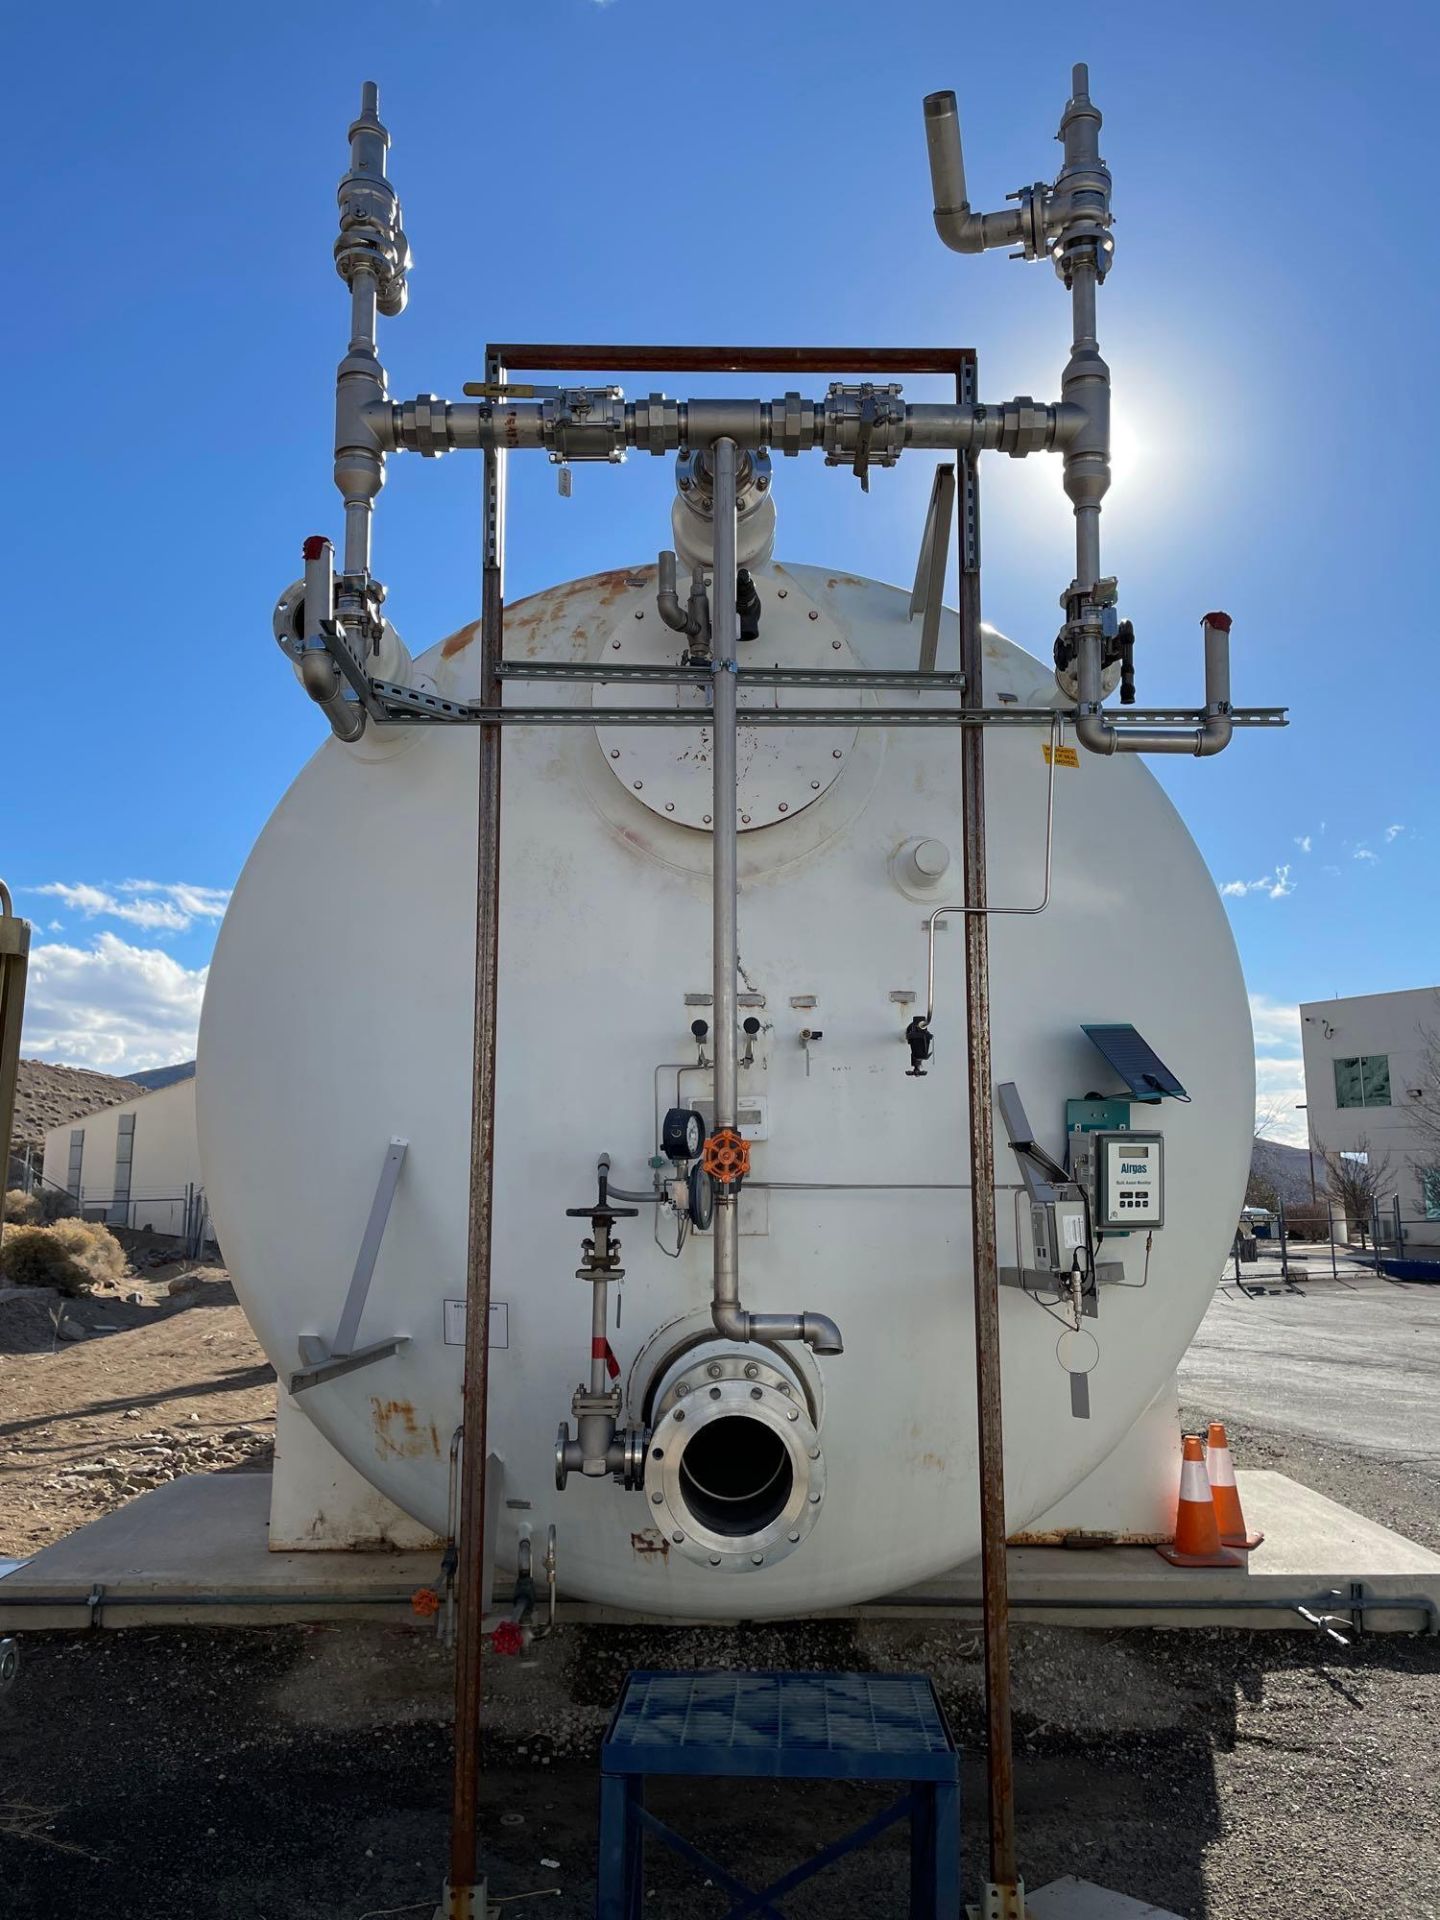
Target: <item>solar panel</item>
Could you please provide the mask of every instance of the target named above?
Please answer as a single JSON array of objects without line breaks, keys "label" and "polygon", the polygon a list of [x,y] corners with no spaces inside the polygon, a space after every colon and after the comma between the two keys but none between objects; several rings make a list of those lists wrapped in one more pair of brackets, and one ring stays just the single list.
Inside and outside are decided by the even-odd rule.
[{"label": "solar panel", "polygon": [[1190,1097],[1181,1083],[1134,1027],[1128,1024],[1083,1025],[1082,1029],[1138,1101],[1155,1104],[1168,1095],[1186,1102]]}]

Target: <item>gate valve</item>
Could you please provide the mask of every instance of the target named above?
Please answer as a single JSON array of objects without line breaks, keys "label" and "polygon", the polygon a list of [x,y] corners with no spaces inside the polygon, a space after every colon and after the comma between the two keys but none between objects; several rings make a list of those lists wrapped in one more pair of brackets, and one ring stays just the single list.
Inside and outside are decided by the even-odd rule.
[{"label": "gate valve", "polygon": [[597,1163],[598,1198],[594,1204],[566,1210],[566,1217],[589,1218],[597,1232],[620,1218],[638,1217],[638,1208],[611,1203],[608,1193],[608,1184],[611,1162],[608,1154],[602,1154]]},{"label": "gate valve", "polygon": [[714,1132],[705,1143],[702,1160],[703,1169],[720,1185],[727,1188],[738,1184],[750,1171],[750,1146],[734,1128],[722,1128]]},{"label": "gate valve", "polygon": [[926,1077],[924,1062],[931,1058],[934,1044],[928,1018],[917,1014],[906,1027],[904,1037],[909,1047],[912,1063],[906,1077]]},{"label": "gate valve", "polygon": [[491,1643],[493,1653],[499,1656],[515,1656],[523,1653],[525,1646],[525,1632],[517,1621],[507,1619],[502,1621],[492,1630]]},{"label": "gate valve", "polygon": [[566,1217],[589,1218],[595,1237],[582,1240],[582,1263],[575,1277],[588,1280],[622,1278],[624,1270],[618,1267],[617,1260],[621,1250],[619,1242],[611,1240],[611,1228],[619,1218],[638,1217],[638,1208],[611,1203],[608,1192],[610,1161],[608,1154],[602,1154],[597,1164],[598,1197],[593,1205],[567,1209]]}]

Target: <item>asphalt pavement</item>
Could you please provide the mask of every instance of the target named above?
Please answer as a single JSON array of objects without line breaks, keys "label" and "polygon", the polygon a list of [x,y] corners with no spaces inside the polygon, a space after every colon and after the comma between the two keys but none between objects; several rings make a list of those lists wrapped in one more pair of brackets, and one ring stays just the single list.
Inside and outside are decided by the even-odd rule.
[{"label": "asphalt pavement", "polygon": [[1279,1290],[1278,1271],[1263,1293],[1244,1293],[1230,1284],[1223,1285],[1180,1366],[1181,1398],[1222,1408],[1239,1419],[1393,1460],[1440,1463],[1440,1286],[1389,1281],[1355,1270],[1348,1281],[1332,1282],[1327,1276],[1302,1283],[1298,1290]]}]

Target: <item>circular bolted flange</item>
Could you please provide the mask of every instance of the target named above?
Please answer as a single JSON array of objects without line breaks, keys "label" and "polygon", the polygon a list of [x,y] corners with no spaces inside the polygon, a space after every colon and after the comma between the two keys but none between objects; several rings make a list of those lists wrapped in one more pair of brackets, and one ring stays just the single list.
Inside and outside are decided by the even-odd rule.
[{"label": "circular bolted flange", "polygon": [[[650,1435],[645,1464],[645,1490],[657,1525],[688,1559],[717,1570],[750,1571],[774,1564],[799,1547],[819,1517],[825,1492],[825,1468],[818,1435],[796,1393],[782,1391],[781,1376],[768,1365],[760,1366],[761,1378],[732,1377],[717,1381],[701,1365],[682,1396],[678,1380],[665,1397],[666,1410]],[[693,1463],[705,1449],[707,1432],[726,1420],[754,1423],[758,1482],[753,1488],[722,1492],[705,1483],[714,1479],[710,1463],[698,1470]],[[727,1375],[744,1366],[738,1358]]]}]

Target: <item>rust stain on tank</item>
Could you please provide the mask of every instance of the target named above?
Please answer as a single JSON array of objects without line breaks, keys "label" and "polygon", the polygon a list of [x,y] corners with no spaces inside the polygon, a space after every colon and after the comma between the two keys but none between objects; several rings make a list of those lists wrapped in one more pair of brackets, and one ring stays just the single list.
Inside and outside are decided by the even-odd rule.
[{"label": "rust stain on tank", "polygon": [[459,629],[444,640],[441,646],[442,657],[450,659],[466,649],[480,634],[481,622],[476,620]]},{"label": "rust stain on tank", "polygon": [[421,1427],[411,1402],[404,1400],[384,1400],[371,1396],[372,1424],[375,1431],[378,1455],[382,1458],[418,1458],[429,1452],[438,1458],[440,1450],[438,1433],[433,1421]]},{"label": "rust stain on tank", "polygon": [[643,1531],[630,1533],[632,1549],[637,1556],[643,1559],[658,1557],[663,1561],[668,1558],[671,1542],[657,1529],[649,1528]]}]

